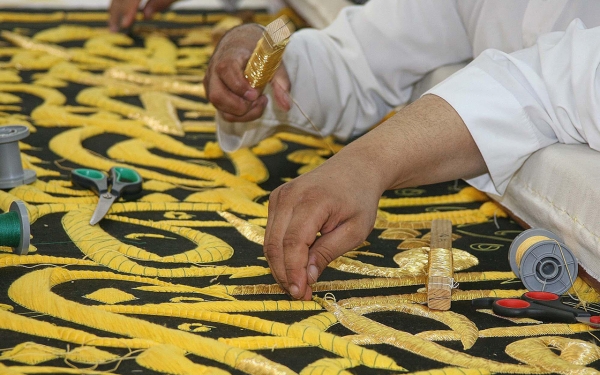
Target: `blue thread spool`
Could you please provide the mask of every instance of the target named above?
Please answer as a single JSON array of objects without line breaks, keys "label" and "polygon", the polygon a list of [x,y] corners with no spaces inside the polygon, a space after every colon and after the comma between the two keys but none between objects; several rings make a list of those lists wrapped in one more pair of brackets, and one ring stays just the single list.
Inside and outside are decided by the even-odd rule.
[{"label": "blue thread spool", "polygon": [[23,170],[20,151],[18,145],[18,141],[29,136],[29,130],[26,126],[18,125],[0,126],[0,189],[9,189],[20,185],[32,183],[36,180],[36,173],[32,170]]},{"label": "blue thread spool", "polygon": [[0,246],[10,246],[15,254],[24,255],[28,253],[30,242],[30,224],[27,210],[25,204],[21,201],[13,201],[8,212],[4,214],[0,214]]},{"label": "blue thread spool", "polygon": [[515,238],[511,244],[508,257],[512,271],[520,278],[526,288],[531,291],[546,291],[561,295],[570,289],[578,274],[578,260],[557,235],[547,230],[536,228],[524,231]]}]

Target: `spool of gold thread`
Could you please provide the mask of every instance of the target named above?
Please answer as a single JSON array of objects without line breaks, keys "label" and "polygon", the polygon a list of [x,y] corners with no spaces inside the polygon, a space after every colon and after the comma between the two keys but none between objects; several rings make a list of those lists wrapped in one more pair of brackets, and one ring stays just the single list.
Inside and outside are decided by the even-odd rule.
[{"label": "spool of gold thread", "polygon": [[537,228],[527,230],[523,232],[513,240],[509,252],[509,260],[512,270],[521,280],[526,288],[531,291],[546,291],[561,295],[569,290],[577,277],[578,269],[578,263],[576,258],[559,237],[547,230]]},{"label": "spool of gold thread", "polygon": [[262,37],[257,44],[254,51],[247,64],[244,73],[246,78],[252,87],[262,92],[268,83],[270,82],[281,62],[285,48],[293,31],[286,17],[280,17],[267,25]]},{"label": "spool of gold thread", "polygon": [[453,273],[452,232],[452,225],[450,220],[432,220],[431,241],[429,255],[427,293],[428,307],[437,310],[446,310],[450,309],[451,303],[451,295],[454,284]]}]

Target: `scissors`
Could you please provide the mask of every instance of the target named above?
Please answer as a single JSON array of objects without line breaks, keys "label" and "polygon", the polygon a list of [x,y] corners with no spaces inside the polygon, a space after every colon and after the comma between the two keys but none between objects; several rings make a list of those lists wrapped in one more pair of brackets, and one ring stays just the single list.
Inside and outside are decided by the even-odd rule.
[{"label": "scissors", "polygon": [[124,167],[112,167],[109,171],[109,175],[101,171],[90,169],[74,169],[71,173],[71,181],[76,185],[90,189],[96,193],[99,197],[98,203],[90,221],[90,225],[94,225],[100,221],[106,214],[115,200],[122,196],[134,196],[138,194],[142,191],[142,178],[139,173],[132,169]]},{"label": "scissors", "polygon": [[589,312],[571,307],[562,302],[560,296],[550,292],[532,291],[524,293],[520,298],[477,298],[472,301],[472,306],[476,308],[491,308],[496,315],[507,317],[530,318],[546,322],[571,323],[581,323],[589,325],[595,328],[600,328],[600,316],[592,316]]}]

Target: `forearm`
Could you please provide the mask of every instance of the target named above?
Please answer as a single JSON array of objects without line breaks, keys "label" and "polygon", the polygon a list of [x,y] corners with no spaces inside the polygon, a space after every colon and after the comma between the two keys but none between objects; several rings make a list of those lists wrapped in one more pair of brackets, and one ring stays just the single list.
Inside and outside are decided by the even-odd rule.
[{"label": "forearm", "polygon": [[600,58],[600,28],[586,29],[579,20],[574,20],[565,32],[555,32],[541,36],[535,46],[509,54],[491,49],[484,52],[466,67],[429,91],[443,98],[459,113],[483,155],[489,172],[468,182],[484,192],[502,195],[514,175],[531,154],[554,143],[588,143],[592,149],[600,150],[600,133],[598,69]]},{"label": "forearm", "polygon": [[426,95],[404,109],[388,120],[343,149],[332,161],[337,158],[344,160],[345,164],[366,174],[365,178],[370,178],[375,189],[383,194],[383,190],[428,184],[462,178],[469,178],[486,173],[487,169],[482,155],[461,118],[447,102],[434,95]]}]

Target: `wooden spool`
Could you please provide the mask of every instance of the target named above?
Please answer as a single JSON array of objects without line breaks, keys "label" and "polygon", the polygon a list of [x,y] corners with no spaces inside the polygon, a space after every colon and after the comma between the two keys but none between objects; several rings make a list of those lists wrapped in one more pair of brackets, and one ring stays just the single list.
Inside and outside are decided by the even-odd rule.
[{"label": "wooden spool", "polygon": [[453,275],[452,240],[452,223],[448,220],[433,220],[431,230],[431,238],[428,269],[427,294],[427,302],[429,308],[437,310],[446,310],[450,309],[451,301],[451,295],[454,282]]}]

